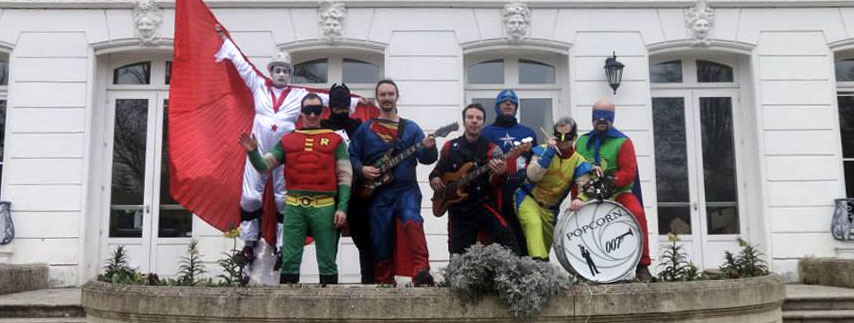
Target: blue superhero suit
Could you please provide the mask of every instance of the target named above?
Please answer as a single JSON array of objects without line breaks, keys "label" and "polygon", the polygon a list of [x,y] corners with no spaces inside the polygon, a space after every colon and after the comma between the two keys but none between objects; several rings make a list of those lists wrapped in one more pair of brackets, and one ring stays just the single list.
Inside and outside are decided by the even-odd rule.
[{"label": "blue superhero suit", "polygon": [[[430,149],[422,149],[405,160],[392,169],[394,179],[392,183],[379,187],[373,194],[368,211],[371,229],[371,240],[374,252],[376,283],[394,283],[394,274],[413,277],[423,271],[429,272],[428,254],[426,240],[423,229],[423,219],[420,215],[422,196],[416,178],[415,168],[418,162],[425,164],[432,164],[438,159],[438,151],[435,146]],[[378,119],[371,120],[361,125],[356,131],[349,146],[351,162],[357,175],[361,177],[361,170],[364,165],[370,165],[392,147],[401,151],[422,141],[426,136],[415,122],[401,118],[399,123]]]}]

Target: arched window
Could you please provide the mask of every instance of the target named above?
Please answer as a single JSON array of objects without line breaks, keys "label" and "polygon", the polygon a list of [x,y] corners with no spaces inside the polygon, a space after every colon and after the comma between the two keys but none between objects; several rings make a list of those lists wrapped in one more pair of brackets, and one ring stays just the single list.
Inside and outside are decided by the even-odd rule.
[{"label": "arched window", "polygon": [[660,242],[664,242],[668,233],[679,234],[700,267],[717,266],[717,256],[701,251],[713,244],[725,244],[720,247],[731,249],[737,248],[736,244],[729,242],[718,242],[744,232],[745,221],[740,217],[744,192],[740,191],[736,143],[743,136],[738,130],[738,121],[735,117],[739,102],[739,84],[735,82],[733,65],[737,64],[738,58],[728,56],[714,59],[678,58],[665,58],[651,61],[649,69],[651,87],[656,193],[656,212]]},{"label": "arched window", "polygon": [[[479,103],[484,106],[487,113],[485,122],[492,123],[496,116],[494,111],[495,97],[501,89],[514,89],[520,98],[520,102],[517,112],[517,117],[520,122],[534,129],[542,128],[551,129],[556,116],[560,114],[565,115],[570,114],[558,112],[561,100],[565,94],[559,84],[565,83],[566,78],[564,64],[567,56],[556,54],[541,54],[518,55],[484,55],[474,54],[466,56],[465,63],[466,101]],[[537,129],[538,141],[545,142],[543,135]],[[570,110],[566,106],[565,111]]]},{"label": "arched window", "polygon": [[122,66],[114,69],[113,74],[113,84],[118,85],[122,84],[131,85],[146,85],[151,83],[151,61],[146,61],[144,62],[138,62]]},{"label": "arched window", "polygon": [[302,86],[323,89],[329,89],[333,83],[346,83],[352,92],[367,97],[373,97],[374,86],[383,76],[382,57],[379,53],[359,52],[343,53],[339,55],[328,55],[327,51],[322,58],[317,58],[321,52],[312,51],[310,52],[297,52],[292,54],[295,62],[292,83]]},{"label": "arched window", "polygon": [[839,118],[842,158],[846,191],[846,197],[850,198],[854,198],[854,53],[843,53],[836,58],[838,58],[835,64],[835,70],[837,85],[837,92],[838,114]]}]

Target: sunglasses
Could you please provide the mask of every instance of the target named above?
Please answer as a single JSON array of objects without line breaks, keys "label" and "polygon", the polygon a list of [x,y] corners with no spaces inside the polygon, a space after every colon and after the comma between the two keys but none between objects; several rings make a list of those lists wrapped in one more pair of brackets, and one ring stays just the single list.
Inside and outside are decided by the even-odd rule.
[{"label": "sunglasses", "polygon": [[310,105],[306,106],[303,106],[300,111],[304,114],[309,115],[313,114],[316,115],[320,115],[322,114],[323,106],[321,105]]}]

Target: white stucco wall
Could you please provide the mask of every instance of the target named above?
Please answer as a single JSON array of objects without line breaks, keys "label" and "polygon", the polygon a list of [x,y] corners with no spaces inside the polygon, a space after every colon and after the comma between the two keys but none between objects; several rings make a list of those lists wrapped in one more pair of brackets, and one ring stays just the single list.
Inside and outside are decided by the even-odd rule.
[{"label": "white stucco wall", "polygon": [[[503,40],[499,4],[458,1],[453,9],[436,1],[405,8],[362,2],[348,9],[343,47],[367,45],[383,47],[385,76],[397,80],[401,90],[400,113],[429,131],[460,118],[458,112],[465,103],[464,53],[560,52],[569,70],[553,115],[573,115],[584,129],[589,129],[590,104],[599,98],[611,98],[618,104],[617,125],[635,141],[652,241],[657,239],[653,138],[648,67],[651,54],[736,52],[746,63],[740,67],[752,78],[740,85],[747,92],[739,106],[756,119],[745,118],[749,153],[741,156],[756,174],[742,189],[751,192],[740,217],[751,226],[742,235],[761,246],[772,259],[774,270],[794,278],[796,259],[805,255],[836,256],[835,248],[843,245],[828,234],[833,198],[844,196],[844,189],[833,64],[833,51],[848,48],[854,26],[854,8],[775,8],[769,7],[739,8],[729,2],[716,2],[711,48],[691,48],[683,14],[690,2],[675,2],[657,9],[640,1],[616,2],[615,9],[561,8],[561,3],[539,7],[533,2],[529,41],[514,45]],[[100,266],[101,242],[108,229],[102,227],[105,207],[99,174],[109,173],[109,165],[102,165],[103,135],[104,86],[99,79],[98,54],[110,51],[147,52],[134,38],[131,5],[125,1],[81,2],[78,9],[13,9],[15,1],[0,1],[0,30],[0,43],[11,47],[5,162],[2,187],[3,200],[11,200],[19,237],[10,245],[0,247],[11,263],[49,262],[54,285],[78,284],[93,277]],[[213,2],[218,19],[232,32],[237,43],[257,66],[264,66],[278,46],[296,51],[303,45],[336,50],[335,46],[320,44],[315,3],[274,3],[263,9],[224,2]],[[448,260],[445,218],[437,219],[431,216],[426,175],[432,167],[418,168],[424,199],[423,209],[432,263],[436,269]],[[205,255],[212,261],[232,243],[196,218],[193,229]],[[614,50],[627,67],[618,95],[612,95],[600,66]],[[355,281],[358,270],[354,246],[346,243],[339,254],[342,280]],[[173,4],[165,3],[161,48],[169,51],[173,29]],[[65,2],[44,1],[40,6],[48,8]],[[302,267],[314,272],[313,259]]]}]

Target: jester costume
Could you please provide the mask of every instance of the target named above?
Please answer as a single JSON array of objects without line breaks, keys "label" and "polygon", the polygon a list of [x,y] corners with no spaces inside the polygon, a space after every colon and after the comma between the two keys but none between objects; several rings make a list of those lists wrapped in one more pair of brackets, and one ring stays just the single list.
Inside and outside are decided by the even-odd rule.
[{"label": "jester costume", "polygon": [[[423,219],[420,215],[422,196],[416,178],[416,163],[431,164],[437,160],[438,152],[436,148],[422,149],[399,164],[390,171],[394,179],[392,183],[381,186],[373,193],[368,211],[370,223],[371,240],[374,254],[376,283],[393,283],[395,272],[403,276],[414,277],[423,271],[429,273],[428,252],[423,226]],[[375,119],[362,124],[355,133],[350,144],[350,157],[357,176],[361,176],[361,168],[366,165],[371,165],[390,149],[394,148],[399,152],[420,143],[426,136],[415,122],[401,118],[397,122],[381,119]],[[399,259],[411,258],[411,263],[405,263]]]},{"label": "jester costume", "polygon": [[[497,117],[492,124],[484,127],[481,136],[487,140],[495,144],[506,154],[513,147],[513,143],[529,137],[533,139],[532,145],[537,146],[537,135],[532,129],[519,123],[515,116],[502,115],[498,105],[505,101],[509,101],[516,105],[518,111],[519,99],[514,90],[506,89],[500,91],[496,98],[494,109]],[[525,168],[530,155],[519,156],[515,161],[508,161],[507,179],[504,184],[501,196],[502,213],[510,225],[520,246],[519,251],[521,255],[528,255],[527,251],[524,245],[525,238],[512,202],[514,193],[524,180],[525,176]]]},{"label": "jester costume", "polygon": [[249,159],[253,167],[260,172],[265,172],[275,168],[279,164],[284,164],[283,175],[287,182],[286,207],[284,208],[281,283],[298,283],[304,238],[309,231],[314,236],[321,284],[335,284],[338,279],[336,260],[338,240],[338,233],[334,226],[334,212],[339,211],[346,213],[349,199],[352,179],[352,172],[347,147],[342,138],[331,130],[323,129],[299,130],[286,135],[263,157],[257,149],[249,153]]},{"label": "jester costume", "polygon": [[[469,247],[475,244],[479,228],[489,235],[491,240],[517,252],[518,246],[514,235],[506,220],[500,212],[499,200],[504,176],[484,174],[472,180],[465,188],[468,197],[457,204],[451,205],[448,210],[449,216],[448,225],[449,243],[448,247],[451,254],[461,254]],[[475,167],[480,167],[488,164],[491,159],[503,159],[504,155],[501,149],[481,136],[475,141],[471,142],[463,135],[453,140],[446,142],[442,150],[438,163],[429,176],[431,180],[451,172],[455,172],[468,163],[473,163]]]},{"label": "jester costume", "polygon": [[[591,167],[580,154],[574,151],[561,151],[560,157],[556,148],[545,145],[533,147],[533,156],[526,172],[528,181],[515,192],[515,205],[519,219],[525,235],[528,252],[531,258],[547,261],[553,240],[554,230],[558,215],[561,202],[568,196],[574,184],[579,186],[587,181]],[[579,199],[586,199],[582,194]]]},{"label": "jester costume", "polygon": [[[601,167],[606,174],[612,174],[614,178],[614,191],[608,199],[615,201],[625,207],[634,215],[644,234],[642,255],[638,266],[646,266],[650,264],[647,221],[644,212],[635,152],[632,142],[627,136],[611,126],[608,131],[603,133],[595,130],[581,136],[576,143],[577,151],[593,164]],[[600,111],[594,110],[593,114],[594,122],[600,118],[610,121],[613,125],[614,117],[614,111]]]}]

